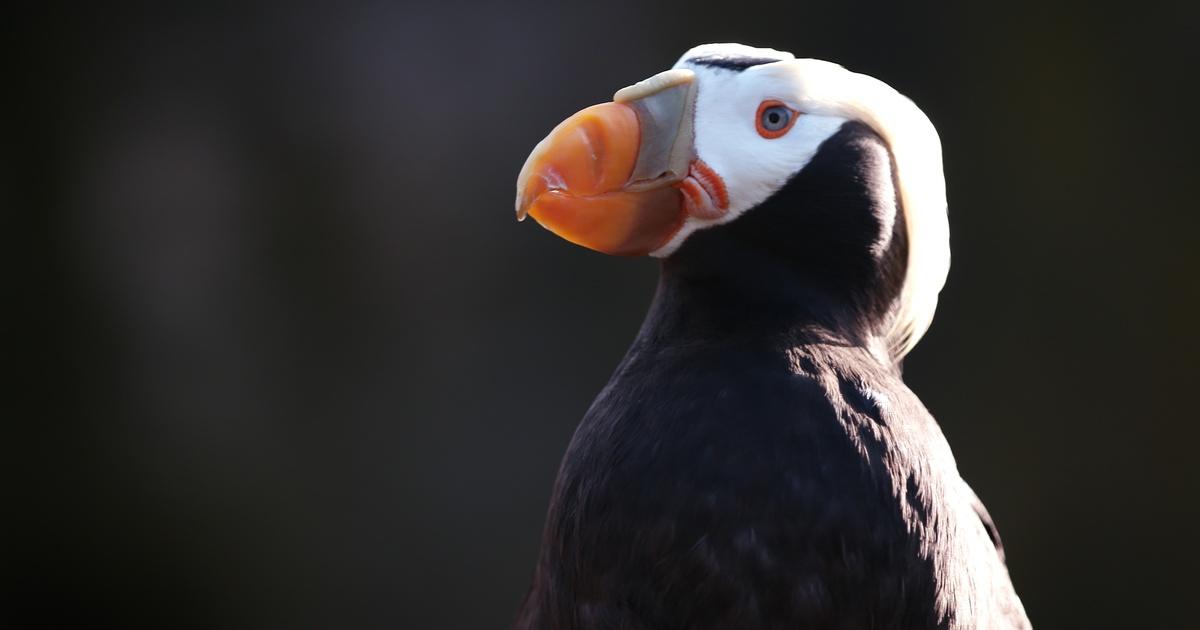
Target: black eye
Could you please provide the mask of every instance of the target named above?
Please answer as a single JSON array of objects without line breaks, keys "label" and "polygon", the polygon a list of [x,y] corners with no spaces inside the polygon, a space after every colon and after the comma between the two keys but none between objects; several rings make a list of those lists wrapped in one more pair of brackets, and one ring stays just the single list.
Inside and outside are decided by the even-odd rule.
[{"label": "black eye", "polygon": [[792,113],[788,108],[780,105],[764,108],[761,114],[760,123],[762,128],[769,132],[774,131],[778,131],[786,128],[791,119]]}]

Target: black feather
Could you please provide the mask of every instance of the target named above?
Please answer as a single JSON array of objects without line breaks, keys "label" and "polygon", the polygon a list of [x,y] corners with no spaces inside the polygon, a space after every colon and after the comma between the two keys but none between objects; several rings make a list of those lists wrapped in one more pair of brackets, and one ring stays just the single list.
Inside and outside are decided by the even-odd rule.
[{"label": "black feather", "polygon": [[782,59],[777,58],[728,55],[707,55],[690,58],[684,61],[692,64],[731,70],[739,72],[754,66],[777,62]]}]

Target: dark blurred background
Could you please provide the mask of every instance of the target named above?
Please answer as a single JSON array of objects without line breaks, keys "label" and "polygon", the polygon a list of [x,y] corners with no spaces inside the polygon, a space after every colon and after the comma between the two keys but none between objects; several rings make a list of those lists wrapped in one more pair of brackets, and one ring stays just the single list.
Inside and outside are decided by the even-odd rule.
[{"label": "dark blurred background", "polygon": [[610,2],[587,6],[556,2],[304,5],[223,3],[142,9],[93,8],[9,15],[7,171],[10,309],[15,372],[7,417],[3,616],[6,627],[505,628],[529,582],[552,480],[565,444],[639,326],[656,281],[655,261],[608,258],[571,246],[513,217],[514,178],[531,147],[562,118],[670,65],[687,47],[708,41],[739,41],[836,61],[883,79],[913,98],[939,127],[945,149],[955,261],[935,325],[906,364],[907,380],[943,424],[964,475],[988,504],[1004,535],[1014,581],[1036,626],[1043,628],[1177,628],[1193,622],[1197,579],[1198,307],[1196,100],[1198,17],[1195,3],[1124,3],[1120,8],[1044,3]]}]

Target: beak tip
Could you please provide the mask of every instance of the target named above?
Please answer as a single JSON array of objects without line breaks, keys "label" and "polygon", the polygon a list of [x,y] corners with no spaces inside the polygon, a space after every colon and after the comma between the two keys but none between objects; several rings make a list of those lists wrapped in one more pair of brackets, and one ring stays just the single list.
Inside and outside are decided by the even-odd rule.
[{"label": "beak tip", "polygon": [[523,222],[527,217],[529,204],[525,202],[524,195],[519,192],[515,203],[515,211],[517,222]]}]

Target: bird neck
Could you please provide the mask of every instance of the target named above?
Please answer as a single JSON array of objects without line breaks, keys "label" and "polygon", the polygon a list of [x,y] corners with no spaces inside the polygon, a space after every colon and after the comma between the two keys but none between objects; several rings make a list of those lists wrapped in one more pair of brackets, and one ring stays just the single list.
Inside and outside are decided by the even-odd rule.
[{"label": "bird neck", "polygon": [[698,265],[692,260],[670,258],[662,262],[660,277],[654,299],[642,329],[641,338],[661,344],[734,343],[779,348],[818,343],[862,347],[886,358],[886,344],[881,335],[883,316],[843,287],[829,287],[820,281],[747,249],[740,252],[727,251],[723,261],[735,265]]}]

